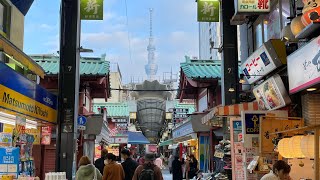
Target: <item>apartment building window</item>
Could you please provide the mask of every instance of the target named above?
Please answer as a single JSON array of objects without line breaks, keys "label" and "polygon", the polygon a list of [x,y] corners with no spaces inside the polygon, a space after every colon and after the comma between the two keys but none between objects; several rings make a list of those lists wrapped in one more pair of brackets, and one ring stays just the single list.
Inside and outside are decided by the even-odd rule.
[{"label": "apartment building window", "polygon": [[4,0],[0,0],[0,34],[5,35],[3,36],[7,36],[9,31],[10,17],[10,7],[8,3]]}]

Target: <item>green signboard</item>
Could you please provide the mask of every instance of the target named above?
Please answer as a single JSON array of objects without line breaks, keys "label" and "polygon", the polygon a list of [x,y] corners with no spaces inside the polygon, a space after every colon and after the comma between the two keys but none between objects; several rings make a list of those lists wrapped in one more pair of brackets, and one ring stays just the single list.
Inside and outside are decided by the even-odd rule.
[{"label": "green signboard", "polygon": [[220,6],[219,0],[198,0],[198,21],[201,22],[219,22],[219,18]]},{"label": "green signboard", "polygon": [[81,19],[84,20],[103,20],[103,0],[81,0],[80,9]]}]

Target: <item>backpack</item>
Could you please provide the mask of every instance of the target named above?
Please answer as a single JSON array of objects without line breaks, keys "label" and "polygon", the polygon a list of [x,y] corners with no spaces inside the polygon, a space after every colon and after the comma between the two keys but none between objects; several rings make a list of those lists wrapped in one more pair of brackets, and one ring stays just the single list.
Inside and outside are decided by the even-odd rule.
[{"label": "backpack", "polygon": [[148,163],[150,164],[144,165],[144,169],[141,172],[139,176],[139,180],[154,180],[154,169],[155,165]]}]

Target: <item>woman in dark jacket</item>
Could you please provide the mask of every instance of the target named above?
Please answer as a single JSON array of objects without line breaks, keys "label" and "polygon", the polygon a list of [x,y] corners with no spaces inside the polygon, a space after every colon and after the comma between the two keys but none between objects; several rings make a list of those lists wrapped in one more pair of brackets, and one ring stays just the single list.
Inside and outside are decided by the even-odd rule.
[{"label": "woman in dark jacket", "polygon": [[194,155],[190,155],[189,171],[189,172],[188,176],[190,180],[191,179],[196,176],[196,172],[198,171],[198,162],[196,158],[195,159]]},{"label": "woman in dark jacket", "polygon": [[182,163],[183,162],[179,161],[179,157],[176,156],[172,163],[172,168],[173,180],[181,180],[183,179],[182,168]]}]

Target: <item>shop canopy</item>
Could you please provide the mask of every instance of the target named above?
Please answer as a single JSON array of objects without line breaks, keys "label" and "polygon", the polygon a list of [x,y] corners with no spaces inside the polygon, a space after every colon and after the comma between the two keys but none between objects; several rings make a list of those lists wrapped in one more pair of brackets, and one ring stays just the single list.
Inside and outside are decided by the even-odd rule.
[{"label": "shop canopy", "polygon": [[45,74],[45,73],[42,67],[40,66],[27,55],[12,43],[4,37],[5,36],[0,35],[0,48],[3,53],[12,60],[31,71],[42,78],[44,78]]},{"label": "shop canopy", "polygon": [[128,139],[128,144],[150,144],[150,141],[141,133],[143,132],[137,132],[139,131],[135,132],[131,131],[127,131]]},{"label": "shop canopy", "polygon": [[214,108],[206,115],[201,119],[202,123],[202,124],[211,125],[216,123],[213,121],[220,119],[216,117],[235,116],[240,116],[242,111],[254,111],[259,110],[258,103],[256,101],[252,102],[239,104],[237,104],[226,106],[218,106]]},{"label": "shop canopy", "polygon": [[173,139],[169,139],[169,140],[164,141],[159,144],[159,146],[163,146],[172,145],[173,143]]}]

